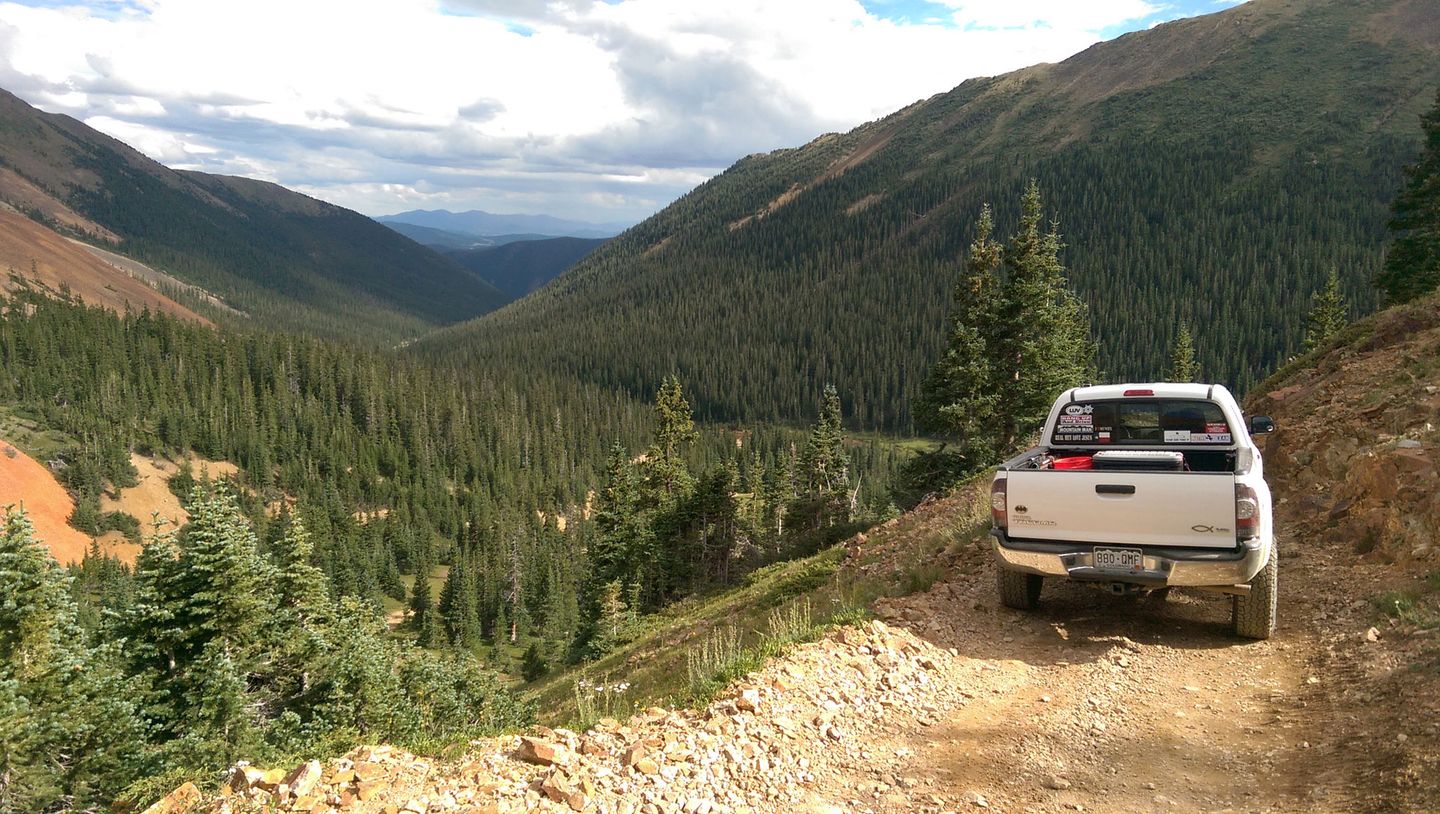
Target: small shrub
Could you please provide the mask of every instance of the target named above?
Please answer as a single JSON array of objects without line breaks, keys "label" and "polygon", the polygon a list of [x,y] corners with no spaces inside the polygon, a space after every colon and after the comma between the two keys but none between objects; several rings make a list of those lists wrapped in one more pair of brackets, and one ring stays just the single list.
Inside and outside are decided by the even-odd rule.
[{"label": "small shrub", "polygon": [[634,702],[628,694],[632,684],[628,681],[617,681],[610,677],[602,676],[598,682],[582,676],[574,684],[577,718],[576,728],[582,731],[590,728],[598,721],[605,718],[623,719],[634,712]]},{"label": "small shrub", "polygon": [[812,619],[812,610],[810,601],[806,598],[786,606],[772,609],[768,616],[768,640],[783,645],[807,641],[814,637],[817,628]]}]

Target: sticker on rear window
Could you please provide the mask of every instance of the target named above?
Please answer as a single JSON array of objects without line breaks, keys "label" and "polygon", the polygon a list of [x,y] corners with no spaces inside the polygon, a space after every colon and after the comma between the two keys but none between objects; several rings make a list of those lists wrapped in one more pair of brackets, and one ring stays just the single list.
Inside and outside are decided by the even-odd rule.
[{"label": "sticker on rear window", "polygon": [[1231,443],[1232,439],[1232,435],[1226,431],[1222,433],[1216,433],[1192,434],[1189,439],[1190,442],[1195,443],[1226,444]]},{"label": "sticker on rear window", "polygon": [[1167,443],[1185,443],[1192,441],[1192,433],[1187,430],[1166,430],[1164,433],[1164,441]]}]

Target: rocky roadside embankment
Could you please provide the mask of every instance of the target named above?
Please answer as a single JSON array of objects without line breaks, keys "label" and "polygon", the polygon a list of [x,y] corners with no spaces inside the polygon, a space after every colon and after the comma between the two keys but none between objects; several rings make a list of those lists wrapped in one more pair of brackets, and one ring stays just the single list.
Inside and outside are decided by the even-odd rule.
[{"label": "rocky roadside embankment", "polygon": [[[474,742],[466,760],[446,764],[382,746],[361,748],[327,764],[307,763],[288,771],[236,766],[218,795],[204,797],[192,786],[183,787],[150,809],[149,814],[262,810],[301,812],[481,812],[571,811],[715,814],[791,811],[846,811],[878,797],[911,811],[939,811],[953,794],[908,777],[902,767],[908,754],[878,754],[867,737],[900,710],[939,713],[936,703],[964,703],[955,687],[936,692],[940,673],[954,671],[956,654],[878,620],[862,626],[842,629],[749,677],[727,697],[698,712],[650,708],[625,721],[605,720],[586,733],[541,728],[526,736]],[[857,787],[851,779],[857,771],[869,779]]]}]

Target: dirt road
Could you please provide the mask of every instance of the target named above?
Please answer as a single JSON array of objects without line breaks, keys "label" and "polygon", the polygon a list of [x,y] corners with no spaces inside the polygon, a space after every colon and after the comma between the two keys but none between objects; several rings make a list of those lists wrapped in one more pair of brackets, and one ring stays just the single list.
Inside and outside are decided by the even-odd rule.
[{"label": "dirt road", "polygon": [[[1118,598],[1075,584],[1047,583],[1040,610],[1026,613],[1000,608],[994,596],[993,567],[978,546],[961,554],[952,577],[925,594],[881,604],[882,617],[955,654],[958,660],[930,689],[932,712],[897,715],[870,741],[876,753],[918,756],[906,769],[919,784],[936,790],[933,805],[942,810],[986,807],[998,811],[1288,811],[1437,810],[1435,763],[1440,733],[1433,673],[1396,667],[1409,661],[1405,649],[1391,648],[1383,632],[1366,635],[1376,615],[1368,598],[1380,592],[1393,569],[1359,563],[1350,552],[1311,545],[1300,558],[1296,541],[1282,539],[1280,630],[1270,642],[1244,642],[1229,634],[1229,599],[1208,594],[1175,592],[1166,600]],[[917,802],[912,798],[865,806],[874,810],[904,810]]]}]

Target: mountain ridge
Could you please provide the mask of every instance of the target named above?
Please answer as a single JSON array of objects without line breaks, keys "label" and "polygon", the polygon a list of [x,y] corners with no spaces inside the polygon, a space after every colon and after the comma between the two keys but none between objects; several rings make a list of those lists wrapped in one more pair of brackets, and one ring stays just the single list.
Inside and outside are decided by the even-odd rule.
[{"label": "mountain ridge", "polygon": [[0,199],[48,226],[149,265],[214,294],[262,324],[329,336],[407,338],[442,324],[476,316],[502,303],[503,295],[450,260],[354,212],[261,180],[170,169],[71,117],[40,111],[9,92],[0,91]]},{"label": "mountain ridge", "polygon": [[1104,377],[1156,376],[1181,322],[1194,325],[1203,369],[1241,390],[1298,347],[1309,297],[1332,265],[1339,268],[1347,295],[1362,311],[1376,304],[1370,285],[1400,169],[1419,143],[1414,123],[1440,83],[1440,17],[1419,0],[1370,0],[1360,3],[1255,0],[1215,15],[1181,20],[1099,44],[1064,62],[973,80],[843,134],[825,134],[802,146],[749,156],[603,247],[542,292],[469,323],[435,332],[417,345],[417,351],[464,363],[513,357],[634,393],[670,370],[692,382],[702,416],[718,420],[804,415],[825,383],[837,384],[858,426],[912,430],[907,403],[943,341],[950,290],[981,203],[992,202],[1001,231],[1013,220],[1021,187],[1036,177],[1065,238],[1072,283],[1091,305]]}]

